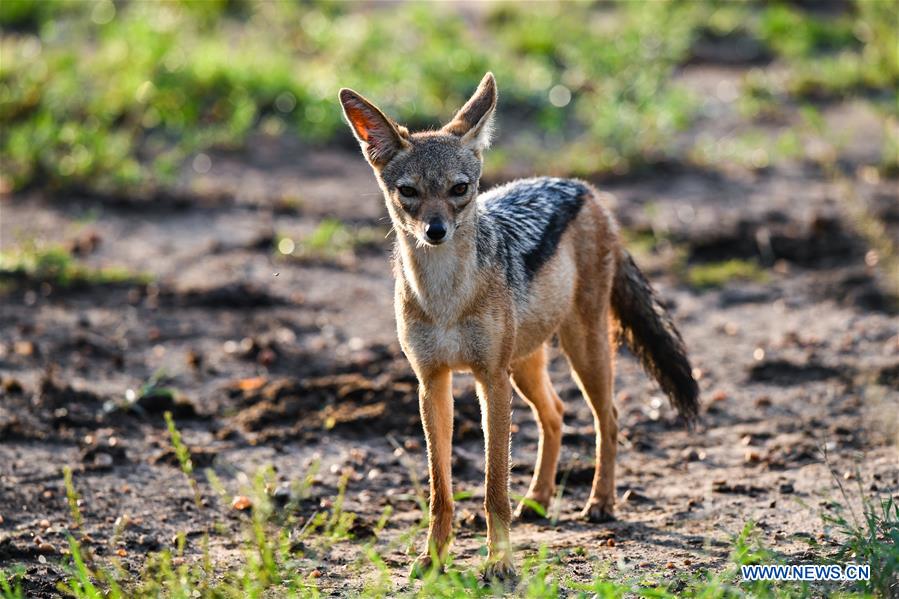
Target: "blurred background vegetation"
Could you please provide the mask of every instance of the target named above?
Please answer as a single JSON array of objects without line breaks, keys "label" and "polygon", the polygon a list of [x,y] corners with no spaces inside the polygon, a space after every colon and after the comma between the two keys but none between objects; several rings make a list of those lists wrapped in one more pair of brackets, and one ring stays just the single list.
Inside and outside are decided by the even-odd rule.
[{"label": "blurred background vegetation", "polygon": [[358,4],[332,1],[172,0],[159,1],[5,0],[0,5],[0,122],[2,126],[0,191],[11,192],[37,186],[103,193],[147,193],[170,185],[195,153],[208,148],[240,148],[251,134],[294,135],[314,143],[348,139],[335,98],[338,87],[351,86],[371,97],[401,121],[412,126],[433,126],[460,105],[486,70],[496,72],[502,93],[503,131],[510,140],[490,155],[487,172],[498,173],[513,166],[577,175],[624,173],[665,161],[708,163],[726,159],[756,166],[803,155],[801,133],[790,130],[772,140],[749,131],[724,147],[702,137],[685,144],[678,133],[688,129],[703,101],[673,76],[682,65],[701,59],[702,47],[734,53],[741,62],[778,63],[778,71],[748,69],[738,106],[747,119],[763,120],[785,105],[801,106],[806,123],[817,123],[816,105],[855,97],[881,114],[885,131],[876,166],[884,175],[895,174],[899,160],[899,50],[899,3],[887,0],[805,3],[697,1],[446,4],[422,3]]},{"label": "blurred background vegetation", "polygon": [[[344,364],[391,377],[393,349],[355,343],[393,328],[376,326],[390,310],[386,219],[376,201],[360,209],[357,196],[375,185],[341,116],[336,90],[352,86],[411,128],[435,126],[449,119],[489,69],[497,75],[500,93],[497,143],[486,156],[487,183],[530,174],[575,175],[601,181],[621,198],[622,235],[648,272],[669,272],[697,295],[685,309],[697,345],[715,438],[734,457],[731,439],[751,437],[733,408],[771,406],[790,435],[831,415],[830,429],[866,467],[878,467],[860,440],[870,420],[887,430],[893,365],[876,371],[894,352],[879,310],[892,310],[876,276],[884,272],[894,300],[899,293],[899,0],[606,0],[551,2],[352,2],[321,0],[0,0],[0,302],[6,320],[0,356],[27,377],[53,382],[48,364],[60,363],[101,405],[108,392],[176,390],[225,409],[209,425],[209,437],[261,420],[276,444],[302,430],[281,433],[282,404],[267,399],[228,405],[221,390],[266,383],[269,377],[302,377],[344,372]],[[246,563],[229,561],[224,578],[187,563],[172,569],[167,548],[133,582],[131,597],[219,589],[228,597],[302,577],[301,590],[319,583],[294,561],[293,523],[270,522],[267,472],[258,474]],[[648,596],[819,596],[815,588],[743,588],[703,572],[695,583],[641,568],[633,571]],[[897,525],[889,503],[878,516],[864,512],[868,530],[832,519],[847,539],[838,554],[891,560],[896,551],[881,532]],[[346,539],[342,498],[348,479],[342,469],[337,501],[305,521],[326,546]],[[370,595],[389,596],[396,556],[419,529],[412,526],[395,546],[365,544],[371,564],[384,575]],[[217,528],[222,511],[196,511],[194,520],[153,520],[151,537],[165,538],[179,526]],[[0,394],[14,381],[34,422],[59,422],[52,405],[7,376]],[[605,564],[590,593],[627,597],[638,591],[630,579],[606,583]],[[748,388],[759,365],[783,372],[785,390]],[[159,449],[142,428],[110,429],[129,443],[128,452]],[[769,447],[794,455],[806,473],[810,445],[771,439]],[[93,598],[93,573],[82,564],[63,579]],[[149,454],[138,470],[109,470],[114,487],[144,481]],[[44,506],[49,476],[11,490]],[[734,563],[774,559],[747,548],[748,529],[734,543]],[[384,434],[373,404],[359,404],[358,428]],[[30,513],[20,526],[22,555],[37,560]],[[217,210],[172,210],[201,203],[221,189],[227,198]],[[459,579],[438,579],[421,594],[443,592],[444,580],[479,588],[473,571]],[[760,458],[759,447],[746,447],[747,467],[777,464]],[[723,532],[719,498],[702,508]],[[326,557],[323,584],[345,583]],[[250,454],[236,441],[220,464]],[[553,552],[554,556],[574,555],[582,576],[584,548]],[[623,401],[645,391],[628,375]],[[651,424],[640,408],[630,407],[630,422]],[[732,517],[752,518],[760,497]],[[890,582],[887,568],[863,593]],[[819,372],[840,371],[839,379],[817,381]],[[73,506],[77,499],[70,473],[66,488]],[[29,566],[26,582],[46,578]],[[121,200],[140,211],[111,209]],[[817,388],[826,389],[827,404],[816,401]],[[745,368],[748,384],[732,375]],[[333,386],[335,398],[351,386]],[[846,335],[829,335],[845,323]]]}]

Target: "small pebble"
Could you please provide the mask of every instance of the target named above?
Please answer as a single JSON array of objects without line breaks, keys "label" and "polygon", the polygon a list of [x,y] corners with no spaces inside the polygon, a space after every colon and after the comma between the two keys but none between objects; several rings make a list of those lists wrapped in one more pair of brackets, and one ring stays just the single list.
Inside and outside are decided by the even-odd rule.
[{"label": "small pebble", "polygon": [[277,358],[277,354],[273,350],[269,348],[264,348],[258,355],[257,360],[261,365],[266,366],[270,366],[276,362]]},{"label": "small pebble", "polygon": [[246,496],[239,495],[234,497],[231,504],[232,509],[240,511],[244,511],[252,507],[252,502],[250,498]]},{"label": "small pebble", "polygon": [[24,356],[29,356],[33,355],[35,350],[35,346],[33,342],[29,341],[16,341],[14,344],[14,352],[19,355]]},{"label": "small pebble", "polygon": [[94,464],[99,467],[103,468],[107,468],[112,466],[114,461],[113,457],[109,454],[100,452],[94,456]]},{"label": "small pebble", "polygon": [[6,393],[11,395],[14,394],[21,394],[24,390],[20,382],[14,378],[10,378],[3,381],[3,388]]},{"label": "small pebble", "polygon": [[283,504],[287,503],[290,499],[291,494],[289,485],[283,484],[275,488],[271,493],[272,498],[276,500],[276,502]]},{"label": "small pebble", "polygon": [[702,461],[707,457],[706,451],[701,450],[697,450],[693,448],[689,448],[682,451],[682,458],[689,462]]},{"label": "small pebble", "polygon": [[199,353],[194,350],[188,350],[186,357],[186,361],[189,366],[194,369],[198,369],[202,366],[203,360],[203,356]]}]

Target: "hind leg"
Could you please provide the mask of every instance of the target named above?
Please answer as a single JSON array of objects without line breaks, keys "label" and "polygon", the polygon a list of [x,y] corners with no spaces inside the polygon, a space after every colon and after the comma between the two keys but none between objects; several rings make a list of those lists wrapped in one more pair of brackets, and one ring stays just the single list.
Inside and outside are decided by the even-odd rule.
[{"label": "hind leg", "polygon": [[612,401],[614,375],[613,368],[613,359],[608,308],[598,314],[594,313],[586,320],[583,314],[574,315],[565,323],[560,331],[562,347],[571,365],[574,378],[593,412],[596,434],[594,478],[590,497],[582,513],[583,517],[596,523],[613,519],[615,495],[615,462],[617,451],[617,411]]},{"label": "hind leg", "polygon": [[[546,369],[546,360],[545,347],[541,346],[538,350],[512,365],[512,380],[519,393],[531,407],[538,425],[539,435],[537,460],[533,477],[525,498],[538,504],[546,510],[555,492],[555,479],[561,444],[563,404],[553,388]],[[530,519],[540,515],[524,501],[515,510],[515,518]]]}]

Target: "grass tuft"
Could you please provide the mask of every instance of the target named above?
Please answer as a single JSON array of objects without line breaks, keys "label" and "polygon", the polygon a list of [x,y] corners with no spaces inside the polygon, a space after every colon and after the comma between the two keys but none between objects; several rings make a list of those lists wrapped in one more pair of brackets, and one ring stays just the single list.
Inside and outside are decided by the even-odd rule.
[{"label": "grass tuft", "polygon": [[0,281],[19,281],[24,280],[36,283],[49,283],[64,288],[80,285],[144,284],[150,281],[149,276],[130,272],[125,269],[116,267],[92,268],[84,265],[67,249],[59,245],[46,246],[33,243],[26,243],[8,250],[0,251]]},{"label": "grass tuft", "polygon": [[188,447],[183,443],[180,431],[176,427],[171,411],[165,411],[164,417],[169,434],[173,449],[183,474],[188,482],[194,498],[195,505],[199,508],[203,508],[203,503],[198,484],[193,475],[193,465]]},{"label": "grass tuft", "polygon": [[353,227],[333,218],[325,218],[309,233],[297,239],[282,234],[275,239],[274,248],[277,255],[300,260],[327,260],[350,261],[354,258],[357,252],[365,248],[380,247],[386,235],[386,230],[378,227],[366,226]]},{"label": "grass tuft", "polygon": [[19,567],[10,571],[4,569],[0,569],[0,596],[3,599],[26,599],[22,587],[21,580],[24,574],[24,568]]},{"label": "grass tuft", "polygon": [[64,484],[66,492],[67,501],[74,528],[80,528],[83,523],[83,518],[80,509],[80,497],[74,486],[71,467],[65,465],[63,468]]},{"label": "grass tuft", "polygon": [[[869,563],[872,567],[871,584],[812,583],[757,581],[749,582],[741,580],[741,566],[755,564],[785,564],[789,559],[765,547],[751,522],[732,538],[729,564],[719,572],[707,571],[670,577],[647,573],[621,572],[611,579],[608,568],[600,569],[588,584],[567,579],[560,568],[569,553],[584,558],[584,550],[560,553],[543,546],[522,560],[520,581],[505,585],[484,583],[478,569],[459,567],[450,561],[443,572],[434,569],[417,582],[397,585],[385,556],[400,547],[396,541],[378,541],[378,533],[388,525],[392,511],[386,509],[376,526],[375,538],[361,542],[349,534],[355,518],[342,507],[350,476],[342,476],[332,507],[298,520],[292,510],[276,509],[267,492],[276,479],[272,468],[262,468],[250,480],[249,487],[240,490],[252,498],[252,510],[244,520],[243,555],[222,572],[211,562],[209,535],[203,537],[200,557],[188,557],[185,534],[180,534],[175,549],[151,554],[141,572],[114,571],[83,558],[83,551],[78,542],[70,538],[69,575],[60,589],[76,599],[174,597],[205,597],[270,596],[317,597],[334,591],[321,587],[321,573],[335,553],[359,556],[346,561],[356,585],[339,587],[343,593],[361,597],[479,597],[512,596],[538,599],[562,596],[621,598],[625,597],[763,599],[809,599],[822,596],[837,596],[846,598],[889,597],[896,589],[899,512],[892,498],[866,501],[863,520],[847,514],[847,508],[834,504],[834,512],[824,520],[843,541],[833,555],[821,555],[809,561]],[[4,599],[16,597],[16,574],[0,579]]]},{"label": "grass tuft", "polygon": [[894,597],[899,595],[899,503],[891,496],[868,497],[859,483],[858,494],[861,511],[853,509],[853,503],[840,477],[832,472],[845,503],[831,502],[822,514],[825,527],[834,536],[841,540],[837,549],[830,558],[837,563],[868,564],[872,573],[870,580],[857,582],[852,590],[867,595]]},{"label": "grass tuft", "polygon": [[733,259],[726,261],[692,265],[687,268],[686,281],[692,286],[698,289],[706,289],[720,287],[730,282],[737,281],[765,282],[768,278],[768,273],[753,261]]}]

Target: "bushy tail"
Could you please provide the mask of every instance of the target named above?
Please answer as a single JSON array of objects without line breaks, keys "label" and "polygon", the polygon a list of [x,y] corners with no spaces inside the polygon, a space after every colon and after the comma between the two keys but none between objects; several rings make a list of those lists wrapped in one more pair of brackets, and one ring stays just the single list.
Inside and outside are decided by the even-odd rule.
[{"label": "bushy tail", "polygon": [[669,314],[659,301],[649,282],[637,266],[628,252],[621,250],[617,264],[611,297],[611,304],[613,312],[619,322],[622,336],[627,346],[640,360],[645,370],[655,378],[681,416],[689,423],[697,419],[699,408],[699,388],[694,378],[684,342]]}]

